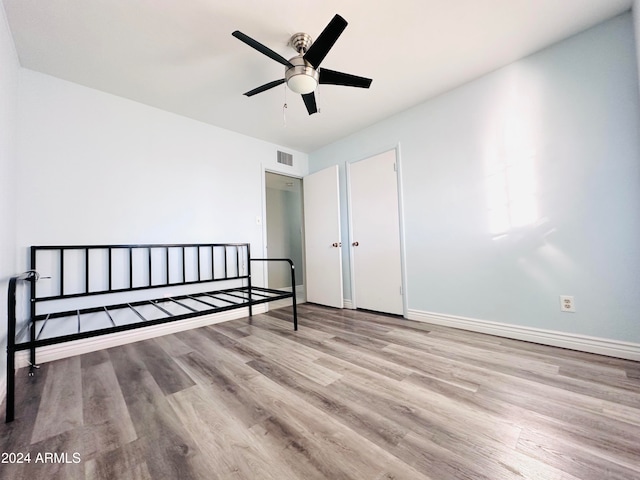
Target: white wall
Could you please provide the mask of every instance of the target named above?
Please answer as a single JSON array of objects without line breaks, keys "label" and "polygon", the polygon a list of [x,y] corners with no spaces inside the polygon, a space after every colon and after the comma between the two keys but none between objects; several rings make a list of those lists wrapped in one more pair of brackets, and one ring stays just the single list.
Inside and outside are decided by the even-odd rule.
[{"label": "white wall", "polygon": [[[18,273],[15,255],[16,249],[16,241],[15,204],[17,191],[15,187],[15,169],[16,159],[14,137],[17,112],[19,62],[15,50],[6,19],[4,8],[0,2],[0,181],[0,388],[4,384],[5,376],[5,366],[7,302],[7,296],[8,278]],[[5,393],[0,391],[0,399]]]},{"label": "white wall", "polygon": [[[631,14],[625,14],[310,154],[311,173],[336,163],[341,165],[344,236],[347,232],[344,175],[344,163],[358,160],[400,144],[407,255],[408,303],[412,310],[640,343],[640,159],[638,81]],[[506,185],[499,165],[505,162],[517,165],[508,172],[512,196],[535,208],[528,210],[533,223],[509,229],[498,238],[490,220],[500,220],[503,210],[490,208],[490,200],[499,198]],[[575,296],[576,314],[560,313],[560,294]],[[345,297],[349,298],[349,261],[345,255]],[[526,208],[521,216],[515,220],[527,220]]]},{"label": "white wall", "polygon": [[[33,244],[150,243],[219,242],[251,242],[253,252],[263,252],[262,226],[255,219],[262,215],[262,167],[277,171],[276,154],[277,146],[29,70],[22,69],[20,87],[18,151],[19,157],[18,184],[29,188],[30,195],[18,204],[18,243],[21,267],[26,267],[26,248]],[[305,154],[295,151],[297,175],[306,174],[307,159]]]}]

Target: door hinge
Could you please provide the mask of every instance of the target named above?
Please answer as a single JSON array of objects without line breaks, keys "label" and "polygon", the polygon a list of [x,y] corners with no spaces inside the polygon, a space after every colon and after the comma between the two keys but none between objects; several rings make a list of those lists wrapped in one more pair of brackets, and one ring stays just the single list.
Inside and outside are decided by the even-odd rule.
[{"label": "door hinge", "polygon": [[395,161],[393,165],[394,172],[397,172],[397,164]]}]

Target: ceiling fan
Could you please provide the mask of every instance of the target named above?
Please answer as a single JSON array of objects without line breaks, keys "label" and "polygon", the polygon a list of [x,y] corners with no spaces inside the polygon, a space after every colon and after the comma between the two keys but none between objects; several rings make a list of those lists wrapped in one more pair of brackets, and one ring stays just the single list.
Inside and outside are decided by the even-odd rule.
[{"label": "ceiling fan", "polygon": [[239,31],[234,31],[232,35],[253,48],[285,66],[285,78],[273,81],[244,93],[248,97],[263,92],[286,82],[287,86],[294,92],[301,94],[309,115],[318,112],[314,92],[318,84],[327,84],[366,88],[370,87],[372,79],[357,76],[324,68],[320,69],[320,64],[333,46],[348,24],[345,19],[336,14],[314,42],[307,33],[296,33],[290,39],[289,43],[299,54],[288,60],[264,45]]}]

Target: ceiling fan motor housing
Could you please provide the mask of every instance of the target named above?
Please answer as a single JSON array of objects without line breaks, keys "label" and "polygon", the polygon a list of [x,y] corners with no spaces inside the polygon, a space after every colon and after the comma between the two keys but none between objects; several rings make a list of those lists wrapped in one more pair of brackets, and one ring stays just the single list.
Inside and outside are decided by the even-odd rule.
[{"label": "ceiling fan motor housing", "polygon": [[289,62],[294,66],[286,68],[285,73],[285,79],[288,87],[293,91],[300,94],[307,94],[313,92],[317,86],[319,81],[319,73],[309,62],[304,59],[301,54],[290,59]]}]

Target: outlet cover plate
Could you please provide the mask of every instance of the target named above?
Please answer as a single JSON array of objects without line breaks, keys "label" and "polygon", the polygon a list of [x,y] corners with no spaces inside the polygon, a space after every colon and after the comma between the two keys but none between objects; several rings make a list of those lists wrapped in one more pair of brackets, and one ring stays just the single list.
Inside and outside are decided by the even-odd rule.
[{"label": "outlet cover plate", "polygon": [[575,306],[574,296],[565,295],[560,295],[560,307],[562,312],[576,313]]}]

